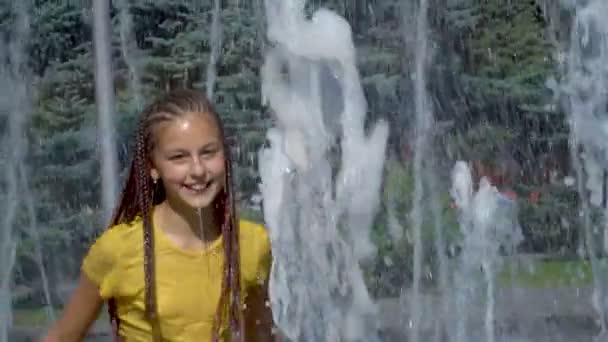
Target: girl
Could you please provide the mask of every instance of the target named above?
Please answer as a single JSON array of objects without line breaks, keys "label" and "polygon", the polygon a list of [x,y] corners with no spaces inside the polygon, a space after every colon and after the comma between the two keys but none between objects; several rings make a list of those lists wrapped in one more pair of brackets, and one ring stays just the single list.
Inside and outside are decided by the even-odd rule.
[{"label": "girl", "polygon": [[124,190],[110,228],[96,240],[84,259],[79,283],[61,318],[50,330],[45,338],[47,342],[82,341],[104,302],[108,302],[115,340],[126,341],[266,341],[271,339],[272,317],[267,302],[267,283],[271,258],[269,240],[262,226],[242,220],[237,223],[228,152],[220,119],[203,94],[192,90],[173,91],[148,107],[141,115],[136,135],[135,153]]}]

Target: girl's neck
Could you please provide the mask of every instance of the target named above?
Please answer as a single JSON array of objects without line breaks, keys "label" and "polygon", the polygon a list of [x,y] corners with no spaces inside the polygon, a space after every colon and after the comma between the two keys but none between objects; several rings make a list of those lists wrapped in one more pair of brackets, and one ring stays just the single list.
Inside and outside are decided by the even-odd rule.
[{"label": "girl's neck", "polygon": [[197,210],[190,208],[185,208],[181,206],[172,204],[169,200],[164,200],[154,211],[154,218],[157,225],[162,231],[181,240],[200,240],[204,246],[216,240],[221,235],[221,229],[215,219],[212,206]]}]

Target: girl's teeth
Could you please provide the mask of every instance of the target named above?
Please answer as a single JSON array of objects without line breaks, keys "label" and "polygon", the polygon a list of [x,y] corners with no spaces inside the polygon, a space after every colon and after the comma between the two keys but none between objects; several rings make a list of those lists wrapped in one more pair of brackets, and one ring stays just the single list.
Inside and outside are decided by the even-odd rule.
[{"label": "girl's teeth", "polygon": [[195,191],[200,191],[205,189],[205,186],[190,186],[189,188]]}]

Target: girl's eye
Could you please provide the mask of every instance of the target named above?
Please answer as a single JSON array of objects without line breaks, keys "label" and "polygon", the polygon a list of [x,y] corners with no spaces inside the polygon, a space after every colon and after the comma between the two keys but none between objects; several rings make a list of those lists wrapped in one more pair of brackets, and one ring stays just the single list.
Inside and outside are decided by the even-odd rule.
[{"label": "girl's eye", "polygon": [[179,154],[181,155],[172,155],[168,158],[171,160],[179,160],[184,158],[186,156]]},{"label": "girl's eye", "polygon": [[216,154],[217,152],[217,150],[215,149],[212,149],[208,150],[204,150],[202,153],[203,156],[206,157],[210,157]]}]

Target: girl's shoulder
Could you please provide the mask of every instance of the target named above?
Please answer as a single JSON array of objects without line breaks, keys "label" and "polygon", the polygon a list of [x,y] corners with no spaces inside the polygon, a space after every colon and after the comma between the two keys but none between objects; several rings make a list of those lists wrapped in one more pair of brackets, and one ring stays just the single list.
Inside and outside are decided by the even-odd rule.
[{"label": "girl's shoulder", "polygon": [[138,242],[143,240],[142,229],[143,224],[141,218],[136,218],[130,222],[117,224],[106,229],[96,240],[95,244],[103,244],[113,246],[113,249],[120,250],[122,246],[133,246],[133,243]]},{"label": "girl's shoulder", "polygon": [[137,252],[143,244],[142,223],[141,219],[136,219],[130,222],[119,224],[108,228],[99,235],[94,241],[87,254],[87,258],[93,261],[102,260],[115,264],[119,260],[125,258],[129,254],[137,253]]},{"label": "girl's shoulder", "polygon": [[125,223],[113,226],[104,231],[93,243],[86,254],[82,263],[82,270],[95,284],[99,286],[102,298],[106,299],[112,297],[120,282],[121,276],[120,272],[125,264],[129,264],[134,260],[139,261],[141,252],[141,247],[143,238],[141,232],[141,221],[135,220],[133,222]]}]

